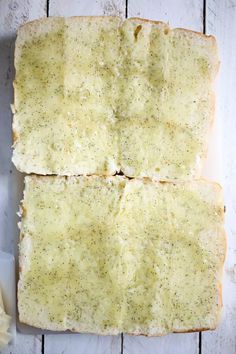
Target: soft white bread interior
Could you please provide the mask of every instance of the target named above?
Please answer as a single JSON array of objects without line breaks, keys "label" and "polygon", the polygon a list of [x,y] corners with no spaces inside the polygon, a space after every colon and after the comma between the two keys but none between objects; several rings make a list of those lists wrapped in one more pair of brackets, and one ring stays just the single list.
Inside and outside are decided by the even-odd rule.
[{"label": "soft white bread interior", "polygon": [[16,45],[15,59],[16,77],[14,85],[15,91],[15,100],[13,129],[14,143],[13,162],[20,171],[28,173],[67,175],[90,174],[112,175],[121,169],[128,176],[146,176],[158,178],[162,180],[195,178],[200,176],[202,161],[206,155],[208,131],[214,115],[214,103],[212,86],[218,67],[218,60],[216,44],[214,37],[181,29],[171,29],[164,23],[138,19],[129,19],[123,22],[117,17],[73,17],[71,18],[51,18],[34,21],[25,25],[19,29]]},{"label": "soft white bread interior", "polygon": [[119,128],[121,159],[121,170],[128,176],[156,177],[162,180],[175,179],[189,179],[200,177],[202,163],[207,154],[208,134],[214,115],[214,104],[213,83],[218,69],[219,63],[215,38],[187,30],[181,29],[170,29],[168,25],[164,23],[138,19],[127,19],[121,27],[123,64],[121,70],[122,99],[119,114],[123,119],[119,120]]},{"label": "soft white bread interior", "polygon": [[14,84],[15,92],[15,110],[13,126],[14,147],[13,162],[20,171],[28,173],[69,175],[80,174],[114,174],[117,169],[117,136],[115,127],[114,102],[116,95],[117,64],[119,47],[119,37],[118,32],[119,18],[107,17],[88,18],[84,17],[73,17],[68,19],[60,18],[52,18],[39,20],[28,23],[19,29],[16,43],[15,60],[16,76]]},{"label": "soft white bread interior", "polygon": [[225,236],[223,228],[223,209],[222,192],[219,185],[202,180],[187,183],[181,182],[175,184],[153,182],[147,179],[141,180],[131,180],[121,177],[44,177],[28,176],[25,180],[25,189],[22,207],[22,217],[20,251],[20,278],[18,286],[18,307],[21,322],[37,327],[53,330],[66,330],[104,334],[117,334],[121,332],[154,336],[168,333],[212,329],[217,326],[221,310],[221,282],[222,270],[225,254]]}]

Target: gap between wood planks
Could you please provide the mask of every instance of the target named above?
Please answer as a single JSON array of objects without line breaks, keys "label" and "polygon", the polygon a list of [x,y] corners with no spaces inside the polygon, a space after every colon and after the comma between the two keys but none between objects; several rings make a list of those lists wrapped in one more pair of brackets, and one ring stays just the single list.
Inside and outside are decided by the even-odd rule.
[{"label": "gap between wood planks", "polygon": [[46,5],[46,16],[49,17],[49,1],[51,0],[47,0]]},{"label": "gap between wood planks", "polygon": [[42,340],[41,344],[42,342],[41,347],[41,353],[44,354],[44,347],[45,339],[43,334],[42,336]]}]

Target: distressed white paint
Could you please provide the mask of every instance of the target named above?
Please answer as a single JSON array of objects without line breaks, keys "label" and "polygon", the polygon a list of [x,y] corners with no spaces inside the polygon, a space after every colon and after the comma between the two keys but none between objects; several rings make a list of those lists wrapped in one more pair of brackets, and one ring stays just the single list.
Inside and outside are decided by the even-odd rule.
[{"label": "distressed white paint", "polygon": [[136,337],[124,335],[124,344],[123,353],[126,354],[198,354],[198,333],[193,334],[191,333],[189,334],[172,334],[165,336],[157,338],[151,338],[140,336],[141,337]]},{"label": "distressed white paint", "polygon": [[[45,344],[44,346],[45,354],[56,354],[60,353],[67,354],[119,354],[121,349],[121,336],[101,336],[85,334],[56,334],[54,335],[45,335]],[[116,15],[124,17],[125,13],[125,0],[120,0],[99,1],[91,0],[86,1],[80,0],[72,0],[68,1],[64,0],[51,0],[49,8],[49,16],[82,16],[105,15]]]},{"label": "distressed white paint", "polygon": [[[236,61],[235,57],[236,39],[236,0],[207,0],[207,19],[206,28],[207,32],[216,35],[219,43],[222,63],[219,82],[218,115],[221,119],[222,129],[223,165],[225,199],[227,208],[226,221],[226,228],[228,236],[228,250],[223,291],[224,308],[222,323],[217,331],[202,333],[202,354],[236,354],[236,348],[236,214],[236,190],[235,186],[236,176],[236,121],[235,117],[236,109],[235,89],[236,85]],[[15,214],[22,191],[22,177],[13,167],[10,161],[11,151],[11,114],[9,105],[12,101],[13,55],[13,47],[16,28],[21,24],[31,19],[46,16],[46,0],[0,0],[0,116],[0,248],[6,251],[14,252],[18,232],[16,226],[16,219]],[[172,27],[184,27],[202,31],[202,0],[128,0],[128,17],[136,16],[159,20],[168,21]],[[45,335],[45,354],[119,354],[121,345],[120,337],[105,337],[86,335]],[[198,333],[194,334],[185,334],[171,335],[160,338],[151,338],[124,336],[124,354],[198,354]],[[125,0],[50,0],[50,15],[58,16],[87,15],[119,15],[124,17],[125,11]],[[1,351],[1,354],[41,354],[41,336],[23,335],[18,333],[15,342],[6,349]]]},{"label": "distressed white paint", "polygon": [[[12,82],[14,74],[13,63],[13,58],[14,44],[17,28],[26,21],[45,16],[46,12],[46,0],[22,0],[18,1],[8,0],[0,0],[0,248],[5,251],[15,253],[17,244],[18,234],[16,213],[21,196],[22,190],[22,176],[16,171],[11,162],[11,146],[12,142],[11,135],[11,129],[12,115],[10,109],[10,105],[13,101],[13,93]],[[1,350],[1,354],[24,354],[32,353],[37,354],[41,353],[41,336],[30,336],[17,333],[13,343],[6,348]]]},{"label": "distressed white paint", "polygon": [[171,27],[181,27],[199,31],[202,31],[203,27],[203,0],[147,0],[149,1],[141,0],[128,0],[128,17],[140,17],[160,21],[169,22]]},{"label": "distressed white paint", "polygon": [[68,0],[70,1],[64,0],[50,0],[50,11],[49,16],[88,16],[107,15],[112,16],[112,15],[124,17],[125,15],[125,0]]},{"label": "distressed white paint", "polygon": [[225,270],[223,288],[223,311],[221,324],[217,330],[212,332],[207,332],[202,334],[202,354],[236,354],[236,184],[236,101],[235,95],[236,81],[236,59],[235,55],[236,41],[236,0],[224,0],[226,1],[207,0],[206,13],[206,33],[215,35],[218,42],[221,65],[219,76],[218,87],[217,114],[221,124],[222,138],[223,170],[223,184],[225,197],[226,211],[226,227],[228,248],[225,266]]},{"label": "distressed white paint", "polygon": [[121,351],[121,343],[120,336],[100,336],[88,334],[71,334],[59,335],[46,335],[45,340],[44,353],[47,354],[110,354],[119,354]]}]

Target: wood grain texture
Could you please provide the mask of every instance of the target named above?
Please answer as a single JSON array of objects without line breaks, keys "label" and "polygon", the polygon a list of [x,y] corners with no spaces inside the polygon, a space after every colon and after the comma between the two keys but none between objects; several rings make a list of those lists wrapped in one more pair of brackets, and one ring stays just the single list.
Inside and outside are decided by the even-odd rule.
[{"label": "wood grain texture", "polygon": [[64,334],[56,335],[46,335],[45,340],[44,353],[47,354],[110,354],[120,354],[121,350],[121,343],[120,336],[100,336],[88,334]]},{"label": "wood grain texture", "polygon": [[[16,254],[18,234],[16,211],[18,210],[19,202],[22,196],[22,184],[23,176],[12,166],[11,159],[12,131],[11,133],[12,114],[10,109],[10,105],[13,101],[13,90],[12,83],[14,76],[13,58],[14,52],[14,45],[17,28],[22,24],[30,20],[46,15],[46,0],[21,0],[17,1],[11,0],[0,0],[0,96],[0,184],[0,247],[5,251]],[[1,350],[1,354],[26,354],[30,353],[37,354],[41,353],[41,336],[33,336],[17,333],[13,342],[6,348]]]},{"label": "wood grain texture", "polygon": [[[101,336],[85,334],[56,334],[54,335],[45,335],[44,354],[57,354],[61,353],[66,354],[119,354],[121,350],[121,336]],[[49,16],[84,16],[107,15],[115,15],[124,17],[125,13],[125,0],[116,0],[100,1],[90,0],[86,1],[80,0],[72,0],[68,1],[64,0],[50,0],[49,7]]]},{"label": "wood grain texture", "polygon": [[42,336],[38,336],[22,334],[18,332],[17,332],[14,340],[9,346],[5,348],[0,351],[1,354],[41,354],[42,352]]},{"label": "wood grain texture", "polygon": [[[236,85],[236,62],[235,58],[236,38],[236,0],[206,0],[206,32],[217,36],[220,49],[221,63],[220,77],[218,81],[219,94],[218,99],[218,116],[221,121],[225,199],[227,208],[226,219],[226,228],[228,239],[228,251],[225,270],[223,293],[224,309],[220,327],[215,332],[203,332],[202,337],[202,354],[236,354],[236,218],[236,190],[235,186],[236,176],[236,121],[235,117],[236,109],[235,89]],[[17,172],[11,163],[11,117],[10,104],[13,100],[12,80],[14,75],[13,64],[13,55],[15,34],[18,26],[26,21],[46,15],[46,0],[0,0],[0,139],[0,248],[8,252],[14,252],[18,231],[16,225],[17,219],[15,215],[22,192],[22,175]],[[136,16],[168,21],[171,27],[186,27],[194,30],[203,31],[203,0],[128,0],[128,17]],[[45,354],[101,354],[120,354],[121,346],[120,337],[103,337],[91,335],[49,335],[45,336]],[[160,338],[151,338],[124,336],[124,354],[198,354],[198,333],[194,334],[184,334],[170,335]],[[86,15],[116,15],[125,16],[125,0],[50,0],[49,15],[59,16]],[[40,354],[42,346],[41,336],[22,335],[18,333],[13,344],[1,351],[1,354]]]},{"label": "wood grain texture", "polygon": [[49,15],[52,16],[95,16],[99,15],[118,16],[125,17],[125,0],[85,0],[87,1],[81,0],[50,0],[50,8]]},{"label": "wood grain texture", "polygon": [[[128,17],[140,17],[169,22],[171,27],[181,27],[199,31],[203,31],[203,1],[193,0],[167,0],[159,1],[151,0],[147,1],[141,0],[128,0]],[[180,354],[199,354],[199,333],[188,333],[186,334],[170,334],[170,335],[158,338],[135,337],[124,335],[124,354],[173,354],[171,353]]]},{"label": "wood grain texture", "polygon": [[160,21],[169,22],[171,27],[179,27],[186,28],[199,31],[203,31],[203,0],[147,0],[149,1],[141,0],[128,0],[128,17],[141,17]]},{"label": "wood grain texture", "polygon": [[198,333],[191,334],[171,334],[163,337],[155,338],[151,338],[140,336],[141,337],[136,337],[124,335],[124,344],[123,353],[126,354],[199,354],[198,337]]},{"label": "wood grain texture", "polygon": [[236,162],[235,158],[236,150],[236,118],[235,120],[236,108],[235,90],[236,84],[236,61],[235,57],[236,39],[236,0],[230,0],[220,1],[218,0],[206,0],[206,33],[215,35],[218,42],[221,64],[217,86],[218,95],[217,104],[217,117],[219,121],[222,133],[223,175],[223,184],[225,197],[226,211],[226,218],[225,223],[228,241],[228,245],[223,286],[223,310],[221,323],[218,329],[212,332],[207,332],[202,334],[202,354],[236,354],[236,240],[236,190],[235,186],[236,176]]}]

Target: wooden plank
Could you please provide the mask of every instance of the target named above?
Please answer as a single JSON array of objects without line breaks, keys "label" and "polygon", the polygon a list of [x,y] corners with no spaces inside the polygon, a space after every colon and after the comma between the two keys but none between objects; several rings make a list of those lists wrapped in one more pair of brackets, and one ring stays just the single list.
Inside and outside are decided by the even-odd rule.
[{"label": "wooden plank", "polygon": [[[148,2],[143,0],[128,0],[128,17],[140,17],[169,22],[171,27],[183,27],[198,31],[203,31],[203,2],[194,0],[165,0],[161,1],[149,0]],[[199,333],[190,333],[188,334],[170,334],[170,335],[158,338],[135,337],[124,335],[124,354],[132,353],[139,354],[173,354],[171,353],[182,354],[186,353],[191,354],[197,354],[199,351]]]},{"label": "wooden plank", "polygon": [[[120,353],[121,347],[121,336],[101,336],[85,334],[63,334],[57,335],[45,335],[45,339],[44,354],[56,354],[60,353],[67,354],[116,354]],[[124,17],[125,13],[125,0],[100,1],[90,0],[86,1],[80,0],[70,0],[69,5],[66,0],[50,0],[49,16],[73,16],[112,15],[116,15]]]},{"label": "wooden plank", "polygon": [[171,27],[181,27],[199,31],[203,30],[203,0],[147,0],[149,1],[141,0],[128,0],[128,17],[141,17],[149,19],[162,21],[169,22]]},{"label": "wooden plank", "polygon": [[155,338],[150,338],[141,336],[137,337],[129,336],[124,334],[124,344],[123,353],[126,354],[198,354],[198,333],[193,334],[191,333],[189,334],[171,334],[163,337]]},{"label": "wooden plank", "polygon": [[69,2],[65,0],[50,0],[50,8],[49,15],[52,16],[94,16],[101,15],[118,16],[125,17],[125,0],[85,0],[87,1],[81,0],[70,0]]},{"label": "wooden plank", "polygon": [[236,191],[235,187],[236,175],[236,162],[235,158],[236,144],[236,122],[235,118],[236,110],[235,90],[236,84],[236,62],[235,58],[236,36],[236,0],[230,0],[220,1],[212,0],[206,0],[206,33],[215,35],[218,42],[221,65],[217,87],[217,117],[220,122],[222,135],[223,171],[223,184],[225,197],[226,211],[226,222],[227,242],[228,246],[223,286],[223,310],[221,324],[217,330],[210,332],[206,332],[202,334],[202,354],[231,354],[236,353],[236,245],[235,241],[236,229]]},{"label": "wooden plank", "polygon": [[[0,246],[4,251],[14,253],[17,248],[17,243],[19,231],[17,227],[17,220],[16,213],[18,209],[19,202],[22,196],[22,182],[23,176],[12,166],[11,159],[11,155],[12,135],[11,130],[12,114],[10,109],[10,105],[13,101],[13,90],[12,83],[14,75],[13,60],[14,44],[17,28],[22,24],[30,20],[46,15],[46,0],[20,0],[16,1],[11,0],[7,1],[0,1],[0,93],[0,108],[1,106],[0,121],[1,126],[0,133],[0,149],[1,153],[0,158]],[[9,353],[19,354],[32,353],[37,354],[41,353],[41,336],[33,336],[17,333],[13,343],[6,348],[1,350],[1,354],[11,354]]]},{"label": "wooden plank", "polygon": [[121,352],[121,341],[120,336],[102,336],[87,334],[58,334],[54,335],[45,335],[44,354],[57,354],[61,353],[66,354],[118,354]]},{"label": "wooden plank", "polygon": [[42,336],[29,335],[23,334],[17,332],[14,340],[9,346],[5,348],[0,351],[1,354],[24,354],[28,353],[37,354],[41,354],[42,352]]}]

